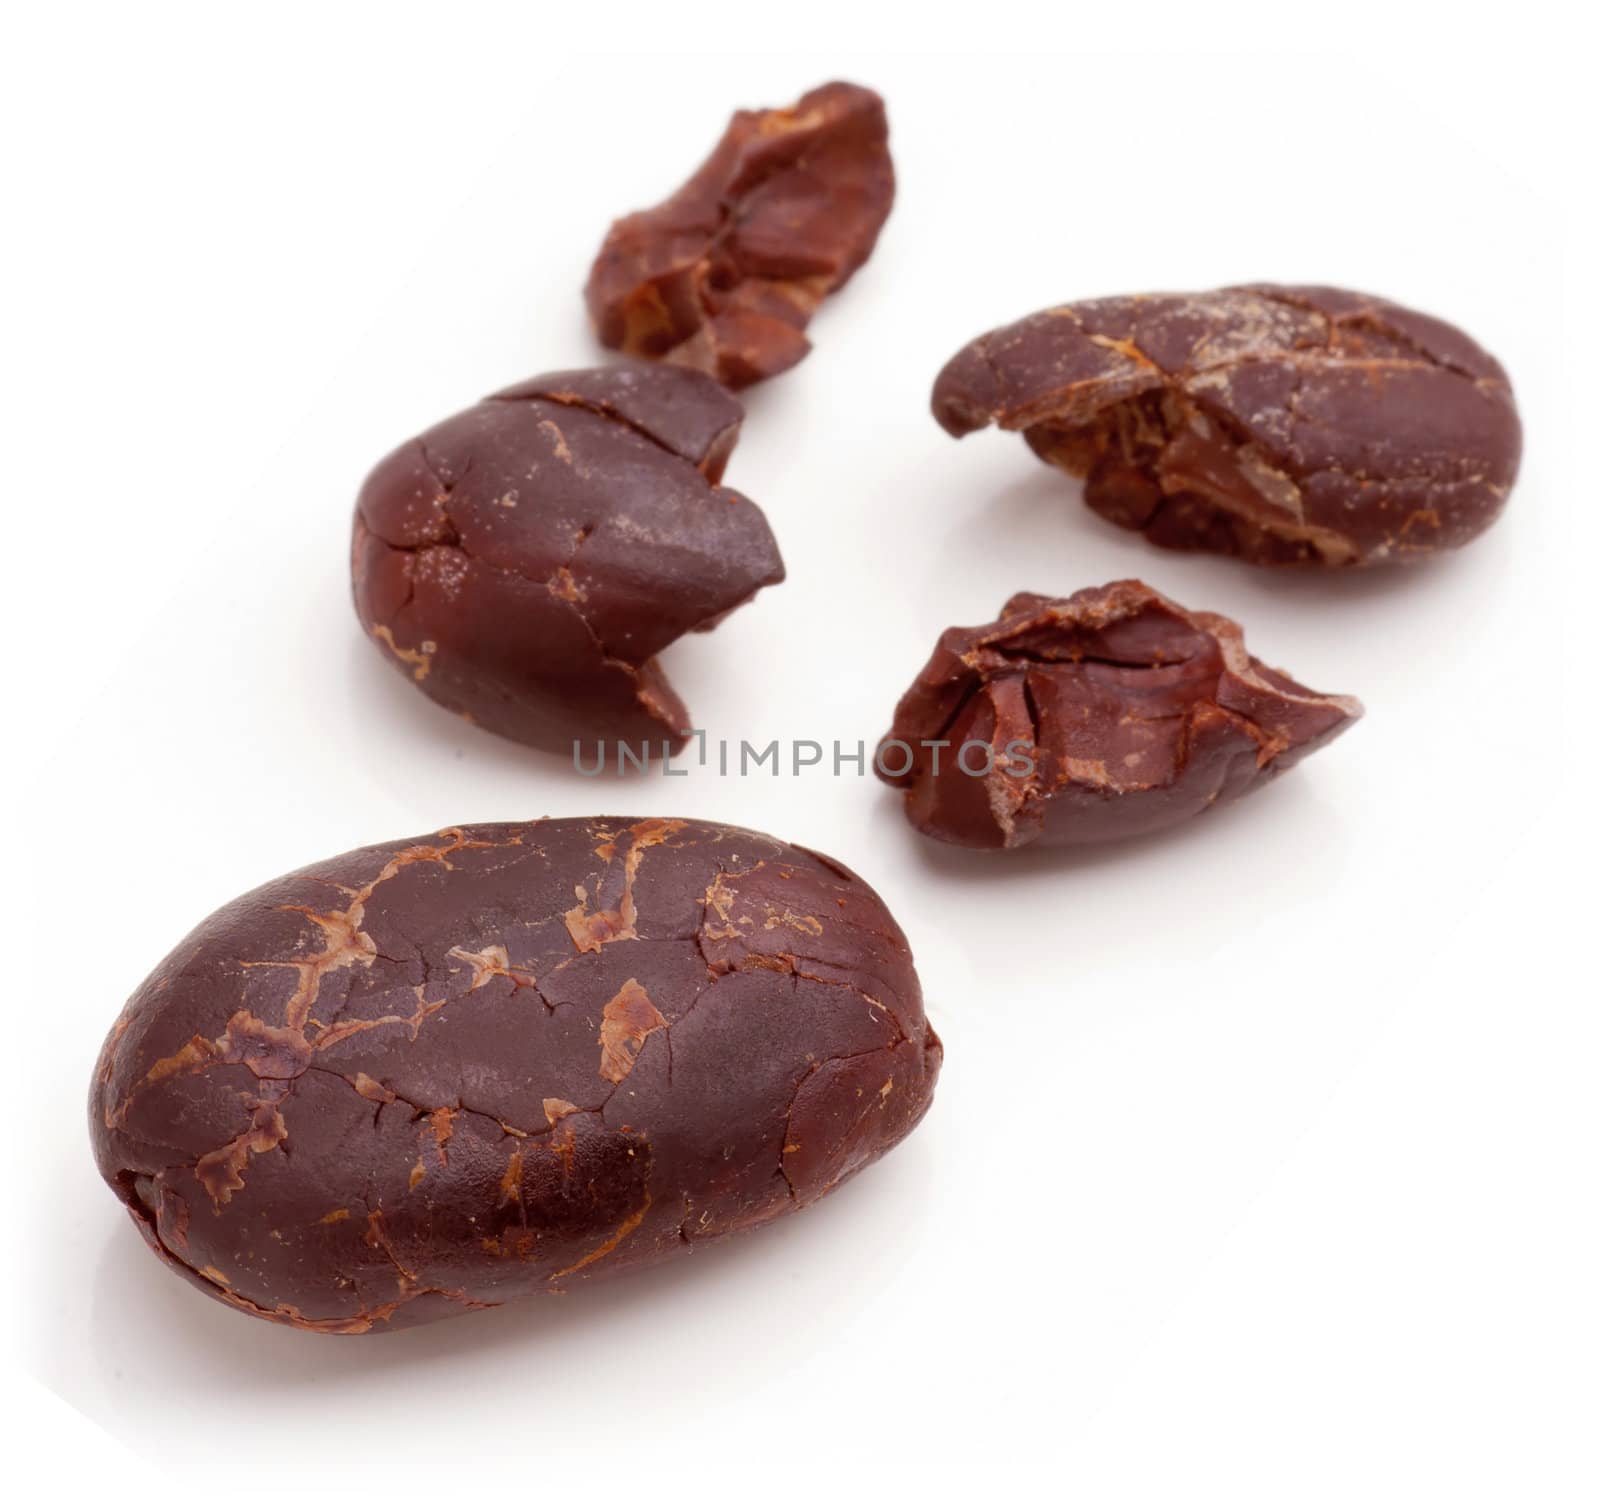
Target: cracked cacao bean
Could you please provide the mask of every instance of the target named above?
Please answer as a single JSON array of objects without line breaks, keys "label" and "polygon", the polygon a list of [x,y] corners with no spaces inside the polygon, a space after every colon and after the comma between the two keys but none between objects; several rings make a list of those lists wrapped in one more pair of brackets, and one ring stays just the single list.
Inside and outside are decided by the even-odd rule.
[{"label": "cracked cacao bean", "polygon": [[846,83],[829,83],[806,94],[792,108],[736,112],[718,145],[693,177],[664,203],[615,221],[591,270],[585,298],[601,342],[628,354],[680,364],[709,373],[730,387],[742,387],[789,369],[811,350],[804,331],[822,298],[841,288],[870,255],[894,200],[894,179],[883,100],[872,91]]},{"label": "cracked cacao bean", "polygon": [[687,630],[707,630],[785,573],[777,546],[759,506],[719,482],[744,413],[737,400],[700,373],[631,363],[618,367],[546,374],[500,392],[402,445],[373,469],[359,494],[353,530],[352,571],[357,616],[392,663],[432,699],[484,728],[533,747],[564,753],[605,741],[644,754],[681,748],[693,723],[655,658]]},{"label": "cracked cacao bean", "polygon": [[928,663],[899,703],[876,765],[881,778],[904,789],[906,816],[923,834],[978,849],[1087,843],[1154,833],[1253,790],[1341,734],[1362,712],[1355,698],[1316,693],[1247,654],[1239,626],[1219,614],[1187,611],[1139,581],[1121,581],[1059,599],[1024,593],[1011,598],[994,624],[946,630]]},{"label": "cracked cacao bean", "polygon": [[898,1143],[928,1109],[941,1058],[903,934],[872,889],[834,861],[754,832],[677,819],[593,818],[476,826],[357,850],[276,880],[228,904],[188,935],[136,992],[107,1038],[91,1087],[91,1133],[98,1166],[154,1252],[203,1291],[247,1313],[324,1333],[401,1328],[656,1262],[811,1203]]},{"label": "cracked cacao bean", "polygon": [[1169,549],[1214,551],[1256,563],[1355,566],[1414,562],[1467,543],[1494,523],[1516,478],[1521,450],[1520,423],[1507,376],[1497,361],[1459,330],[1434,318],[1369,295],[1328,288],[1258,285],[1201,294],[1107,298],[1046,310],[972,341],[943,368],[933,390],[937,422],[957,438],[992,423],[1021,432],[1040,458],[1084,480],[1084,501],[1100,515]]}]

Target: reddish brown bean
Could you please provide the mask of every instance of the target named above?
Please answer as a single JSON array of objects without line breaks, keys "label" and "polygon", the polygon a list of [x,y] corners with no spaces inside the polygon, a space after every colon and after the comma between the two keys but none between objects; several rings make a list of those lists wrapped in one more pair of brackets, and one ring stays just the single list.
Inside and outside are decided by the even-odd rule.
[{"label": "reddish brown bean", "polygon": [[681,747],[693,722],[655,658],[685,631],[707,630],[785,572],[762,510],[742,495],[718,484],[744,414],[737,400],[700,373],[633,363],[612,368],[546,374],[499,393],[398,447],[366,479],[357,504],[351,557],[355,602],[363,626],[398,669],[434,700],[489,730],[530,746],[565,753],[607,742],[642,755]]},{"label": "reddish brown bean", "polygon": [[1517,475],[1521,427],[1506,374],[1498,363],[1457,328],[1379,298],[1330,288],[1261,285],[1201,294],[1107,298],[1047,310],[978,338],[947,363],[934,386],[933,411],[940,424],[958,437],[992,423],[1021,432],[1041,459],[1085,480],[1084,499],[1093,510],[1167,548],[1225,553],[1256,563],[1349,566],[1413,562],[1472,541],[1497,518]]},{"label": "reddish brown bean", "polygon": [[872,889],[834,861],[754,832],[685,820],[597,818],[479,826],[358,850],[283,877],[225,906],[182,941],[134,995],[106,1040],[91,1089],[91,1130],[98,1166],[155,1253],[203,1291],[243,1312],[324,1333],[360,1333],[412,1325],[664,1260],[811,1203],[897,1144],[927,1111],[941,1061],[904,936]]},{"label": "reddish brown bean", "polygon": [[601,342],[631,355],[689,366],[737,389],[793,367],[811,348],[804,331],[822,298],[840,289],[869,257],[893,203],[894,180],[883,100],[870,89],[832,82],[807,93],[792,108],[736,112],[721,140],[695,175],[664,203],[615,221],[592,268],[585,296]]},{"label": "reddish brown bean", "polygon": [[880,776],[905,790],[906,817],[922,832],[947,842],[982,848],[1077,844],[1138,836],[1166,828],[1255,789],[1344,732],[1362,712],[1354,698],[1316,693],[1247,654],[1239,626],[1215,613],[1189,612],[1138,581],[1123,581],[1058,599],[1023,593],[1009,600],[994,624],[946,630],[927,665],[900,702],[877,763]]}]

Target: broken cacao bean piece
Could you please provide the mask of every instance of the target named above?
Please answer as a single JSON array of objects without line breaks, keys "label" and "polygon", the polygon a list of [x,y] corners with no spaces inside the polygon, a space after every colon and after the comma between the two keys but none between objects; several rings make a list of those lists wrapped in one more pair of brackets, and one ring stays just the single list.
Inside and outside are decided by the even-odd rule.
[{"label": "broken cacao bean piece", "polygon": [[1049,309],[975,339],[947,364],[935,382],[932,407],[938,422],[957,438],[992,423],[1019,431],[1042,459],[1084,480],[1084,501],[1102,516],[1166,548],[1218,552],[1254,563],[1353,566],[1414,562],[1470,542],[1498,518],[1518,471],[1522,432],[1509,381],[1500,364],[1458,328],[1379,298],[1332,288],[1255,285],[1207,293],[1106,298]]},{"label": "broken cacao bean piece", "polygon": [[248,1314],[319,1332],[353,1334],[406,1327],[655,1263],[812,1203],[897,1144],[928,1110],[941,1059],[904,936],[873,890],[834,861],[754,832],[682,819],[590,818],[464,827],[358,850],[287,875],[232,902],[194,930],[136,992],[107,1038],[91,1087],[91,1133],[98,1167],[155,1253],[207,1294]]},{"label": "broken cacao bean piece", "polygon": [[1238,625],[1214,612],[1190,612],[1138,581],[1121,581],[1059,599],[1024,593],[1011,598],[994,624],[946,630],[929,662],[897,706],[892,730],[878,751],[879,776],[904,789],[906,816],[923,834],[977,849],[1067,845],[1133,837],[1162,830],[1253,790],[1343,733],[1362,712],[1355,698],[1315,693],[1248,654]]},{"label": "broken cacao bean piece", "polygon": [[719,482],[744,412],[736,399],[699,372],[630,363],[621,367],[551,373],[500,392],[400,446],[368,476],[357,502],[352,550],[354,597],[360,621],[394,665],[432,699],[491,731],[536,748],[561,752],[608,742],[642,755],[681,748],[693,723],[655,658],[685,631],[708,629],[785,573],[777,546],[759,506]]},{"label": "broken cacao bean piece", "polygon": [[831,83],[806,93],[793,108],[736,112],[718,145],[693,177],[665,202],[614,222],[590,273],[585,297],[601,342],[626,354],[689,366],[738,389],[796,365],[811,349],[804,332],[821,299],[841,288],[870,255],[892,205],[895,187],[883,100],[872,91],[846,83]]}]

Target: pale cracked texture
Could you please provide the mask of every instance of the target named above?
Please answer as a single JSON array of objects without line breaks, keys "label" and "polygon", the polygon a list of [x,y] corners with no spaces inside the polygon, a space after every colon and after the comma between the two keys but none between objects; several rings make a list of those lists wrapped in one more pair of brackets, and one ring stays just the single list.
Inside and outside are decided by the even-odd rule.
[{"label": "pale cracked texture", "polygon": [[1517,476],[1522,433],[1509,382],[1501,366],[1461,331],[1434,318],[1369,295],[1329,288],[1259,285],[1199,294],[1164,294],[1102,299],[1046,310],[974,340],[947,364],[935,383],[932,407],[938,422],[957,438],[992,423],[1022,432],[1039,457],[1084,480],[1084,499],[1095,511],[1167,548],[1215,551],[1257,563],[1351,566],[1412,562],[1468,543],[1495,521]]},{"label": "pale cracked texture", "polygon": [[762,510],[736,491],[718,485],[744,414],[738,401],[703,374],[641,364],[546,374],[505,390],[400,446],[371,472],[358,497],[352,541],[352,575],[357,616],[391,663],[429,697],[488,730],[537,748],[570,754],[574,746],[625,745],[639,754],[681,748],[693,722],[657,664],[656,656],[686,631],[709,629],[785,571]]},{"label": "pale cracked texture", "polygon": [[585,296],[601,342],[631,355],[676,363],[709,373],[730,387],[742,387],[789,369],[811,350],[804,331],[822,298],[842,287],[870,255],[892,205],[895,186],[883,100],[869,89],[832,82],[807,93],[792,108],[737,112],[713,152],[690,180],[665,202],[615,221],[591,270]]},{"label": "pale cracked texture", "polygon": [[91,1134],[99,1168],[156,1254],[210,1295],[244,1312],[314,1331],[351,1334],[408,1326],[662,1260],[810,1203],[892,1147],[927,1111],[941,1059],[903,934],[869,886],[833,861],[751,831],[675,819],[591,818],[468,827],[358,850],[274,881],[224,907],[183,940],[134,995],[107,1038],[91,1087]]},{"label": "pale cracked texture", "polygon": [[[911,746],[917,758],[904,775],[882,777],[905,790],[905,814],[920,831],[948,842],[981,849],[1090,843],[1157,832],[1255,789],[1344,732],[1362,712],[1355,698],[1316,693],[1247,654],[1239,626],[1218,614],[1188,611],[1138,581],[1121,581],[1059,599],[1021,593],[1007,602],[998,621],[975,628],[951,628],[898,706],[889,738]],[[968,741],[986,745],[997,754],[991,771],[977,749],[960,768],[958,750]],[[880,765],[897,770],[907,756],[886,746]]]}]

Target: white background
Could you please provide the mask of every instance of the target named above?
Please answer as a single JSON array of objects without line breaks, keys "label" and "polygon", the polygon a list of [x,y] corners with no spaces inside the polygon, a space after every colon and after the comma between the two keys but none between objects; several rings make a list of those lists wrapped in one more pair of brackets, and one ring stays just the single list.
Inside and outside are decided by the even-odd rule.
[{"label": "white background", "polygon": [[[1565,214],[1594,195],[1592,98],[1568,96],[1574,47],[1519,5],[1482,36],[1438,12],[1132,7],[1037,39],[1025,14],[995,11],[1003,59],[901,11],[881,42],[947,47],[940,57],[833,49],[874,39],[869,16],[662,6],[554,21],[532,6],[62,7],[7,29],[5,307],[11,801],[9,1218],[28,1459],[60,1481],[203,1501],[327,1488],[490,1500],[727,1501],[1047,1490],[1087,1502],[1595,1501],[1597,1036],[1592,985],[1594,644],[1576,602],[1593,601],[1593,397],[1576,353],[1596,247]],[[612,1287],[368,1341],[320,1338],[244,1320],[159,1269],[92,1168],[82,1105],[96,1048],[125,997],[181,933],[233,894],[322,855],[451,823],[599,811],[731,819],[835,853],[876,884],[910,935],[948,1063],[926,1124],[884,1163],[799,1218]],[[790,577],[665,665],[711,737],[873,741],[943,626],[987,621],[1014,590],[1062,593],[1127,575],[1244,622],[1252,649],[1318,688],[1362,696],[1367,720],[1269,791],[1163,838],[1081,854],[969,855],[916,837],[887,788],[850,774],[597,782],[466,726],[416,694],[359,632],[347,596],[348,511],[365,468],[412,432],[521,376],[596,360],[579,292],[608,220],[672,190],[740,105],[778,105],[832,75],[875,85],[888,99],[901,192],[874,260],[814,321],[814,356],[756,392],[727,479],[766,508]],[[968,337],[1047,303],[1257,279],[1342,282],[1460,322],[1509,366],[1527,425],[1526,467],[1502,524],[1458,557],[1405,573],[1308,578],[1162,553],[1098,520],[1012,436],[948,440],[926,414],[932,375]]]}]

